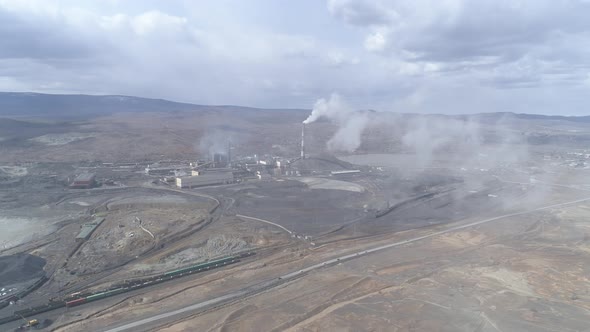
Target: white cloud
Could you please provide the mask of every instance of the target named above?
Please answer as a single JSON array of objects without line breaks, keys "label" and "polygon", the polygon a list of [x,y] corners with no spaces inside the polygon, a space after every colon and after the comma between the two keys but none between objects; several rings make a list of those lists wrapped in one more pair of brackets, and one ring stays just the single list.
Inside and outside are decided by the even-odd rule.
[{"label": "white cloud", "polygon": [[156,11],[151,11],[140,14],[131,20],[131,25],[135,33],[139,35],[145,35],[159,30],[166,29],[173,33],[177,32],[182,29],[187,22],[187,18],[169,15]]},{"label": "white cloud", "polygon": [[365,48],[370,51],[377,52],[379,52],[384,51],[388,42],[384,32],[382,31],[374,31],[368,36],[367,37],[365,41]]}]

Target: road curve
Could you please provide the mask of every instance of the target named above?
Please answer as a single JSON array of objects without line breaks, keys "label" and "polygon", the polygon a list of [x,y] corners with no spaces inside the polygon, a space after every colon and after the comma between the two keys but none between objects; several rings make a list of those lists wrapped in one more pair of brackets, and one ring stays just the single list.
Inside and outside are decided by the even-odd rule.
[{"label": "road curve", "polygon": [[137,330],[138,327],[180,314],[208,307],[222,304],[227,301],[237,300],[241,297],[254,294],[280,284],[287,280],[296,278],[305,274],[313,270],[339,263],[340,262],[360,257],[365,255],[416,242],[451,232],[476,226],[506,218],[523,215],[535,212],[577,204],[583,202],[590,201],[590,197],[580,199],[537,208],[526,211],[507,214],[453,227],[426,235],[400,241],[349,254],[321,262],[302,269],[281,276],[276,279],[265,282],[265,286],[249,290],[245,289],[237,291],[192,305],[190,306],[122,325],[118,327],[106,330],[104,332],[118,332],[130,330]]},{"label": "road curve", "polygon": [[270,221],[258,218],[247,216],[239,214],[236,214],[236,217],[250,219],[265,223],[275,226],[282,229],[288,233],[291,234],[293,234],[294,233],[290,230],[280,225]]}]

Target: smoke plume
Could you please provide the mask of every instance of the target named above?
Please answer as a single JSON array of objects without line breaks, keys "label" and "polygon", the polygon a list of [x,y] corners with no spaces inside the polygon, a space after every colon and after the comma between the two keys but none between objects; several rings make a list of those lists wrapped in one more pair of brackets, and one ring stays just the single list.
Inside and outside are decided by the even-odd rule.
[{"label": "smoke plume", "polygon": [[346,120],[340,127],[332,138],[327,142],[327,146],[330,151],[342,151],[351,152],[356,150],[361,145],[361,136],[368,123],[368,117],[364,114],[354,114]]},{"label": "smoke plume", "polygon": [[522,136],[508,129],[510,120],[501,120],[495,124],[483,122],[478,118],[455,119],[447,117],[427,116],[417,116],[407,121],[405,133],[401,140],[405,148],[415,153],[416,157],[416,167],[428,167],[436,163],[436,159],[445,160],[458,167],[469,168],[484,168],[507,167],[507,165],[522,164],[529,159],[528,148]]},{"label": "smoke plume", "polygon": [[333,120],[341,120],[346,117],[350,114],[353,113],[353,109],[343,101],[341,97],[337,94],[333,93],[328,100],[322,98],[317,101],[314,105],[312,112],[307,119],[303,121],[304,124],[308,124],[316,121],[322,118]]},{"label": "smoke plume", "polygon": [[228,152],[228,146],[231,141],[234,146],[238,140],[235,132],[228,130],[221,129],[215,128],[216,129],[209,130],[201,137],[199,141],[199,145],[198,149],[201,154],[205,154],[210,157],[217,153],[226,155]]},{"label": "smoke plume", "polygon": [[328,100],[323,98],[319,99],[314,105],[312,112],[307,119],[302,122],[305,124],[309,124],[323,118],[329,120],[338,125],[338,129],[334,136],[327,142],[327,150],[334,151],[353,152],[360,146],[362,134],[368,123],[368,116],[364,113],[356,111],[351,107],[337,94],[333,93]]}]

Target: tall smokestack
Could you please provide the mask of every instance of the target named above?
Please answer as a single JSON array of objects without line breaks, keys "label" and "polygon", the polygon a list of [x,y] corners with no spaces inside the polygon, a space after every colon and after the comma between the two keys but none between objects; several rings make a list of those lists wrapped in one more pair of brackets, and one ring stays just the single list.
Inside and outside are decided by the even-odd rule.
[{"label": "tall smokestack", "polygon": [[301,141],[301,159],[305,159],[305,123],[302,124]]},{"label": "tall smokestack", "polygon": [[232,163],[231,156],[231,152],[232,146],[231,141],[228,141],[228,148],[227,155],[228,163],[228,167],[231,167],[231,161]]}]

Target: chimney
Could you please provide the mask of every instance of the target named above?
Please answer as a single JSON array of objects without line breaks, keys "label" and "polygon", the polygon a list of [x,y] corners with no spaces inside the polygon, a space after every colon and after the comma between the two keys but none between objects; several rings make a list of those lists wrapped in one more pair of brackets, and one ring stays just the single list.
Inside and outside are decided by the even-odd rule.
[{"label": "chimney", "polygon": [[227,153],[228,167],[231,167],[231,161],[232,163],[231,156],[231,152],[232,146],[231,141],[228,141],[228,149]]},{"label": "chimney", "polygon": [[301,159],[305,159],[305,123],[302,124],[301,141]]}]

